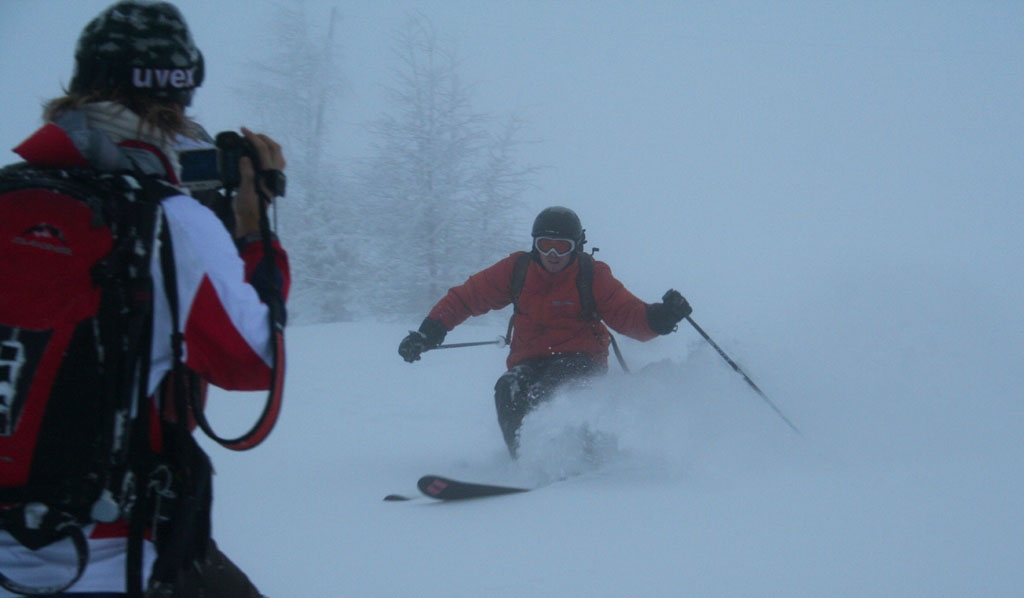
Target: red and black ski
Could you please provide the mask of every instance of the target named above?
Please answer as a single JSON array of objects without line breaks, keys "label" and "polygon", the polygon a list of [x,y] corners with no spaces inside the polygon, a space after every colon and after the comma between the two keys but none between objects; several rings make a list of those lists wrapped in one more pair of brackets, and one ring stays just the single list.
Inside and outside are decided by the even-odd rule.
[{"label": "red and black ski", "polygon": [[422,493],[429,497],[439,500],[458,500],[527,492],[528,488],[515,487],[467,482],[455,480],[441,476],[433,475],[427,475],[420,478],[417,485]]},{"label": "red and black ski", "polygon": [[[528,488],[515,487],[467,482],[436,475],[427,475],[420,478],[417,484],[421,492],[428,497],[441,501],[462,500],[527,492]],[[399,495],[389,495],[383,500],[390,501],[410,500],[410,498]]]}]

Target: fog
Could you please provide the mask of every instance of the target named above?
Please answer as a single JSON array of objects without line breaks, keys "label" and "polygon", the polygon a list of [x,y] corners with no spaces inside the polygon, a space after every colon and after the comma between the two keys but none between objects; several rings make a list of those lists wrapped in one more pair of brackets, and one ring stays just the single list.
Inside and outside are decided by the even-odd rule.
[{"label": "fog", "polygon": [[[489,396],[505,355],[452,351],[407,367],[393,351],[404,332],[419,323],[295,327],[286,409],[280,433],[252,459],[217,452],[219,537],[273,596],[325,594],[349,581],[365,595],[397,595],[432,581],[461,595],[602,595],[685,593],[695,595],[1008,595],[1021,584],[1019,496],[1022,488],[1024,298],[1021,202],[1024,172],[1024,5],[1014,2],[413,2],[340,2],[339,40],[346,88],[334,114],[332,156],[344,163],[367,155],[369,140],[363,124],[379,115],[394,31],[412,14],[422,14],[459,50],[480,111],[522,114],[531,140],[524,158],[543,166],[522,217],[524,247],[533,215],[547,205],[564,204],[578,211],[597,254],[633,292],[650,302],[674,286],[694,305],[694,318],[739,362],[805,433],[796,439],[690,329],[646,344],[622,342],[627,356],[638,367],[668,364],[636,383],[614,376],[603,398],[629,396],[612,429],[623,450],[554,486],[460,510],[376,503],[422,473],[449,473],[536,484],[551,481],[545,462],[505,463]],[[0,5],[0,73],[6,92],[0,139],[11,148],[39,125],[39,104],[68,83],[77,33],[107,2],[9,1]],[[209,68],[192,111],[211,131],[250,124],[274,134],[274,122],[249,123],[233,95],[260,59],[269,2],[180,2]],[[497,317],[451,335],[456,342],[504,332]],[[233,510],[256,487],[277,510]],[[270,546],[247,524],[255,514],[274,518]],[[306,1],[309,12],[322,25],[332,4]],[[278,485],[273,473],[307,459]],[[616,547],[595,551],[604,531]],[[426,543],[451,532],[450,543]],[[553,408],[555,423],[571,417]]]}]

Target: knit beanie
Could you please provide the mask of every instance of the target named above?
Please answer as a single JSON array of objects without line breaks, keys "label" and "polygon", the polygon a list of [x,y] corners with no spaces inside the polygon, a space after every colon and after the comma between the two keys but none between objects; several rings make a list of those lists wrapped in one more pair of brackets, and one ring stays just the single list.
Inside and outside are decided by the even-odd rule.
[{"label": "knit beanie", "polygon": [[127,0],[113,4],[90,22],[80,35],[75,54],[75,70],[69,91],[82,93],[118,90],[150,96],[189,106],[195,88],[201,85],[204,74],[203,56],[195,45],[183,16],[175,6],[167,2],[144,0]]}]

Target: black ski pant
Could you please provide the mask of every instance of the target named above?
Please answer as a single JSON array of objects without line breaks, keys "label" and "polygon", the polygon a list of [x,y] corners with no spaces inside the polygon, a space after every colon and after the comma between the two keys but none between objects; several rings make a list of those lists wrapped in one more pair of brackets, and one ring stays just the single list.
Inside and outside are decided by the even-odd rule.
[{"label": "black ski pant", "polygon": [[[263,598],[261,594],[248,578],[227,556],[223,554],[211,538],[208,546],[206,559],[201,563],[197,563],[181,571],[178,578],[174,584],[148,589],[145,593],[145,598]],[[53,598],[124,598],[128,594],[122,593],[87,593],[65,592],[54,596]]]},{"label": "black ski pant", "polygon": [[524,417],[539,405],[548,400],[558,388],[568,385],[583,385],[590,378],[607,372],[607,367],[585,354],[563,354],[546,358],[527,360],[515,366],[500,377],[495,384],[495,401],[499,425],[510,454],[513,458],[517,457],[519,445],[519,431]]},{"label": "black ski pant", "polygon": [[262,595],[243,572],[216,546],[211,538],[205,560],[181,571],[173,587],[164,587],[147,591],[145,598],[261,598]]}]

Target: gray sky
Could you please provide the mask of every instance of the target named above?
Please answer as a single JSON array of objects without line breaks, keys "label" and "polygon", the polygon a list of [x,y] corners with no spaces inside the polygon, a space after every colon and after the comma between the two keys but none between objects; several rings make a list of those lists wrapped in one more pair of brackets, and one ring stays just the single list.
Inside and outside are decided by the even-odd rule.
[{"label": "gray sky", "polygon": [[[531,214],[546,205],[563,204],[577,209],[600,256],[650,301],[671,285],[720,302],[747,303],[767,285],[797,288],[809,277],[876,265],[885,275],[913,270],[944,276],[970,276],[1019,296],[1021,283],[1008,281],[1024,260],[1019,208],[1024,179],[1024,4],[1017,2],[541,2],[367,0],[339,3],[346,94],[339,109],[335,153],[343,160],[367,153],[361,124],[379,115],[382,85],[389,83],[389,46],[393,32],[415,11],[427,16],[464,58],[464,78],[476,84],[477,109],[497,115],[518,111],[529,125],[527,161],[548,166],[528,198]],[[0,7],[0,74],[8,89],[0,136],[9,148],[36,127],[39,103],[69,80],[74,41],[85,22],[109,3],[90,0],[5,0]],[[207,59],[208,77],[196,100],[195,112],[210,129],[231,128],[248,122],[233,105],[232,89],[249,74],[244,61],[262,57],[269,3],[256,0],[210,2],[192,0],[179,2]],[[311,0],[306,3],[323,26],[332,3]]]}]

